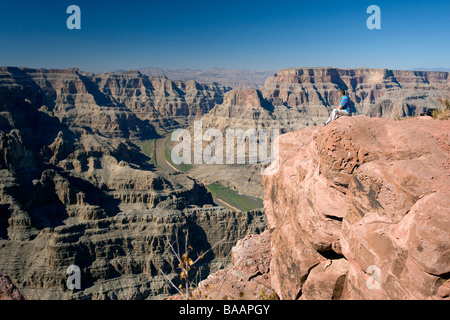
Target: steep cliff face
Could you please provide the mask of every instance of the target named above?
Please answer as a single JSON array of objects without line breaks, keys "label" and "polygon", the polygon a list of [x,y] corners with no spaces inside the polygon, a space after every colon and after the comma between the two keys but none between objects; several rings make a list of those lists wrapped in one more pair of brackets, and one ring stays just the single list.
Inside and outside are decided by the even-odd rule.
[{"label": "steep cliff face", "polygon": [[92,84],[75,70],[31,70],[27,73],[17,68],[4,68],[0,81],[1,112],[0,117],[0,168],[2,213],[0,234],[9,239],[33,239],[41,228],[56,226],[68,218],[97,219],[116,214],[122,210],[149,209],[159,206],[170,206],[177,208],[193,205],[201,206],[212,203],[212,199],[204,186],[183,175],[169,175],[152,171],[152,167],[146,163],[146,158],[129,139],[143,135],[148,138],[154,135],[153,128],[138,118],[125,107],[120,105],[92,89]]},{"label": "steep cliff face", "polygon": [[0,300],[24,300],[23,296],[18,289],[12,282],[10,278],[6,275],[2,274],[0,274]]},{"label": "steep cliff face", "polygon": [[450,228],[450,137],[449,133],[450,121],[439,121],[426,117],[397,121],[356,116],[351,118],[341,118],[325,127],[310,128],[280,136],[280,169],[275,175],[262,177],[265,193],[265,211],[272,242],[271,281],[272,287],[282,299],[448,299],[450,290],[448,279],[450,269],[449,250]]},{"label": "steep cliff face", "polygon": [[[189,243],[194,249],[193,255],[207,250],[218,241],[225,239],[225,241],[208,254],[201,265],[202,277],[221,268],[227,267],[231,258],[231,249],[236,242],[247,235],[261,232],[264,227],[264,217],[262,212],[251,212],[242,214],[218,208],[176,210],[167,208],[129,212],[124,212],[108,218],[86,221],[44,228],[32,241],[12,241],[0,240],[1,270],[12,278],[27,299],[92,299],[96,300],[113,299],[158,299],[174,292],[159,270],[163,270],[175,283],[179,282],[178,264],[167,242],[175,243],[178,235],[180,247],[184,247],[182,230],[189,229]],[[81,290],[69,291],[65,283],[68,277],[66,270],[71,264],[80,267]]]},{"label": "steep cliff face", "polygon": [[215,104],[222,104],[224,93],[230,90],[230,88],[216,84],[203,84],[193,81],[173,81],[161,76],[159,77],[148,77],[136,71],[121,73],[111,73],[96,75],[93,80],[98,86],[100,91],[105,94],[112,97],[118,102],[126,106],[142,120],[148,120],[158,127],[166,129],[190,124],[193,120],[205,114],[214,107]]},{"label": "steep cliff face", "polygon": [[271,244],[270,237],[270,232],[267,230],[262,233],[250,235],[238,241],[231,251],[232,259],[232,264],[230,268],[217,271],[199,284],[199,288],[202,293],[202,298],[210,300],[236,300],[243,299],[248,300],[277,299],[275,292],[271,289],[270,278]]},{"label": "steep cliff face", "polygon": [[329,106],[338,106],[340,101],[338,89],[346,89],[358,113],[374,117],[394,118],[420,114],[431,108],[439,108],[439,103],[435,100],[440,96],[444,96],[448,94],[450,79],[448,72],[425,71],[406,71],[382,69],[368,69],[364,68],[354,69],[320,68],[295,68],[282,70],[267,79],[262,90],[263,96],[275,105],[281,105],[293,107],[300,107],[306,111],[316,123],[321,123],[328,116]]},{"label": "steep cliff face", "polygon": [[[177,282],[177,266],[166,240],[174,242],[182,230],[189,229],[191,236],[190,240],[197,253],[225,237],[226,242],[214,250],[203,262],[203,276],[228,265],[232,246],[248,233],[258,233],[264,229],[264,219],[262,211],[244,213],[230,211],[214,206],[212,197],[204,185],[182,173],[172,174],[156,169],[134,142],[156,138],[155,128],[167,124],[151,120],[153,116],[142,119],[132,109],[132,102],[138,95],[134,87],[150,86],[148,77],[137,74],[120,77],[87,75],[75,69],[59,70],[0,68],[0,272],[9,275],[27,299],[154,299],[171,293],[171,287],[158,272],[159,267]],[[193,91],[207,89],[197,88],[195,83],[177,83],[177,87],[166,88],[167,78],[156,81],[163,87],[147,93],[154,98],[161,93],[161,109],[166,102],[162,100],[177,91],[184,100],[191,99],[192,103],[202,103]],[[74,264],[81,268],[82,290],[71,292],[66,288],[67,268]],[[162,109],[154,111],[162,119],[168,119],[178,112],[168,108],[162,117]],[[188,104],[189,115],[209,109],[192,108]]]},{"label": "steep cliff face", "polygon": [[[50,117],[56,117],[62,124],[72,127],[84,128],[107,137],[130,137],[142,135],[147,136],[154,135],[154,126],[141,120],[124,105],[118,102],[112,96],[102,93],[89,74],[85,74],[76,69],[57,70],[35,69],[17,69],[9,76],[16,81],[15,73],[23,73],[23,77],[29,77],[28,81],[33,83],[43,100],[32,102],[33,105],[39,105],[43,112]],[[27,85],[21,81],[17,81],[19,85]]]},{"label": "steep cliff face", "polygon": [[217,105],[207,114],[200,119],[206,128],[213,128],[221,130],[224,134],[227,128],[235,129],[263,129],[270,125],[273,125],[274,120],[271,114],[271,104],[264,100],[264,99],[259,91],[255,89],[235,89],[225,94],[223,104]]}]

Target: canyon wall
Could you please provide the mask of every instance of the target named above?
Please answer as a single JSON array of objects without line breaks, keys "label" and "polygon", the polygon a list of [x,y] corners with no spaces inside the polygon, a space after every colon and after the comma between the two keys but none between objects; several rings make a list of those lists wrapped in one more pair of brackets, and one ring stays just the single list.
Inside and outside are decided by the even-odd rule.
[{"label": "canyon wall", "polygon": [[190,124],[195,119],[200,117],[205,114],[217,104],[221,104],[223,100],[223,95],[232,88],[213,83],[209,84],[203,84],[193,81],[173,81],[163,76],[151,77],[146,76],[137,71],[131,71],[122,73],[108,73],[93,76],[93,80],[101,92],[113,98],[118,102],[124,105],[138,117],[143,120],[148,120],[159,128],[166,129],[171,129]]},{"label": "canyon wall", "polygon": [[205,70],[179,69],[175,70],[171,70],[160,68],[155,68],[149,67],[139,69],[140,72],[149,76],[158,76],[163,75],[170,79],[176,80],[189,81],[194,80],[203,83],[217,83],[234,88],[257,88],[263,86],[266,79],[274,73],[274,71],[254,70],[235,70],[220,68],[216,68]]},{"label": "canyon wall", "polygon": [[324,123],[328,117],[332,108],[338,107],[340,102],[339,89],[346,89],[353,104],[353,108],[356,114],[393,119],[422,114],[430,109],[443,108],[436,99],[448,97],[450,78],[448,72],[426,71],[403,71],[379,69],[295,68],[282,70],[267,79],[264,86],[259,89],[236,89],[226,93],[222,104],[218,105],[202,118],[205,127],[232,128],[278,128],[284,132],[298,130],[305,127]]},{"label": "canyon wall", "polygon": [[338,107],[340,100],[338,89],[343,89],[347,91],[357,113],[373,117],[396,118],[421,114],[429,109],[440,107],[436,98],[448,96],[450,79],[448,72],[426,71],[406,71],[382,69],[370,69],[366,68],[350,69],[324,68],[293,68],[280,71],[266,80],[265,85],[261,90],[264,97],[275,105],[282,105],[301,110],[310,115],[315,123],[323,123],[328,116],[330,107]]},{"label": "canyon wall", "polygon": [[[195,249],[194,254],[206,250],[220,240],[226,240],[203,259],[202,267],[203,277],[230,264],[232,246],[240,239],[249,234],[258,233],[266,228],[262,211],[236,212],[215,206],[211,195],[203,184],[181,173],[172,174],[156,169],[135,142],[157,138],[157,129],[176,122],[177,108],[168,102],[174,96],[179,97],[180,106],[190,100],[182,117],[195,116],[195,112],[205,112],[215,100],[214,93],[204,101],[197,100],[194,90],[210,90],[195,83],[173,83],[166,79],[151,80],[139,74],[118,76],[110,74],[97,76],[85,74],[76,69],[56,70],[13,68],[0,68],[0,273],[8,275],[27,299],[153,299],[170,295],[173,289],[159,272],[160,268],[175,282],[179,281],[177,262],[167,243],[183,238],[183,230],[190,230],[189,244]],[[145,116],[133,109],[133,104],[147,94],[160,101],[159,110]],[[81,290],[69,291],[65,282],[69,275],[65,272],[71,264],[81,268]],[[188,100],[188,90],[193,94]]]},{"label": "canyon wall", "polygon": [[62,122],[97,130],[103,134],[110,134],[122,135],[137,131],[144,135],[150,134],[145,130],[159,129],[164,130],[189,124],[192,120],[205,114],[217,104],[222,103],[224,93],[232,89],[218,84],[203,84],[193,81],[173,81],[163,77],[148,77],[136,71],[130,71],[122,73],[88,74],[76,69],[43,69],[13,68],[1,67],[2,81],[7,81],[11,84],[15,83],[22,84],[38,93],[37,101],[32,101],[41,105],[42,111],[59,118]]}]

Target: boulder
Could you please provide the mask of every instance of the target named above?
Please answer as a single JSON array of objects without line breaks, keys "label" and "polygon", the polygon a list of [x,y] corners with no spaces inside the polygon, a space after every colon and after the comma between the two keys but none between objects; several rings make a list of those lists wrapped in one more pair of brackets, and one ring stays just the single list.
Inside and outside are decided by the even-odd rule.
[{"label": "boulder", "polygon": [[274,289],[282,299],[437,299],[448,298],[450,219],[450,121],[431,120],[428,116],[398,121],[357,116],[341,118],[325,127],[309,128],[280,136],[280,168],[276,174],[262,177],[265,190],[264,204],[267,224],[272,233],[271,283]]},{"label": "boulder", "polygon": [[24,296],[21,294],[19,290],[7,275],[3,274],[0,274],[0,300],[25,300]]},{"label": "boulder", "polygon": [[249,235],[238,241],[232,250],[232,263],[231,267],[226,269],[217,271],[199,284],[199,290],[201,290],[201,298],[206,299],[221,300],[225,299],[240,300],[279,299],[270,285],[270,265],[271,257],[270,232],[265,231],[260,234]]}]

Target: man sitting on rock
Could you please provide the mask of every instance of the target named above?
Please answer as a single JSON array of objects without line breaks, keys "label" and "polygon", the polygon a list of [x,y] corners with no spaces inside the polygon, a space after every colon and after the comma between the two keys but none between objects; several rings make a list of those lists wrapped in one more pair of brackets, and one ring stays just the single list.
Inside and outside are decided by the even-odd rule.
[{"label": "man sitting on rock", "polygon": [[341,99],[340,105],[338,109],[333,109],[328,120],[326,121],[324,125],[326,125],[335,120],[341,116],[351,116],[352,110],[351,103],[349,98],[345,91],[346,90],[341,89],[339,90]]}]

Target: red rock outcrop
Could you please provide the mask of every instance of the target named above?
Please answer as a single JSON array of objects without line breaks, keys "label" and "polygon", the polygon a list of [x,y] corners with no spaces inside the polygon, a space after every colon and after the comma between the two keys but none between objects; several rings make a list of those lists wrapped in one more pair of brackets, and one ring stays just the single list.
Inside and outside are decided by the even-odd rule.
[{"label": "red rock outcrop", "polygon": [[18,289],[7,275],[1,274],[0,275],[0,300],[25,300],[24,296],[22,295]]},{"label": "red rock outcrop", "polygon": [[271,286],[282,299],[449,299],[450,244],[450,121],[436,121],[426,116],[398,121],[357,116],[338,119],[325,127],[308,128],[280,136],[280,169],[275,175],[262,177],[265,190],[265,212],[268,226],[272,233]]},{"label": "red rock outcrop", "polygon": [[241,299],[248,300],[271,299],[278,299],[271,287],[270,280],[270,265],[271,257],[270,232],[267,230],[260,234],[249,235],[238,241],[236,245],[232,250],[232,266],[227,269],[220,270],[210,276],[199,284],[199,287],[202,292],[202,297],[206,299],[220,300],[227,299],[237,300]]}]

